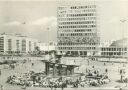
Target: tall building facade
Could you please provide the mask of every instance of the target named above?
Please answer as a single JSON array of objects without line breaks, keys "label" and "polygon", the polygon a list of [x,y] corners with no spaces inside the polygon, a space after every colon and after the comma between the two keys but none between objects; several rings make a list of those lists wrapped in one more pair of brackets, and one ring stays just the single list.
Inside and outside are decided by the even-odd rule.
[{"label": "tall building facade", "polygon": [[63,53],[63,52],[66,53],[73,55],[79,55],[84,56],[89,55],[93,55],[97,52],[100,40],[99,39],[99,34],[97,28],[97,7],[96,2],[89,2],[85,1],[85,2],[78,3],[78,2],[73,3],[68,3],[64,4],[62,3],[58,6],[57,11],[57,30],[58,50]]},{"label": "tall building facade", "polygon": [[35,48],[38,44],[38,40],[30,38],[27,37],[19,34],[14,35],[12,34],[6,34],[4,33],[0,35],[0,52],[3,53],[10,53],[8,54],[15,53],[26,53],[35,51]]}]

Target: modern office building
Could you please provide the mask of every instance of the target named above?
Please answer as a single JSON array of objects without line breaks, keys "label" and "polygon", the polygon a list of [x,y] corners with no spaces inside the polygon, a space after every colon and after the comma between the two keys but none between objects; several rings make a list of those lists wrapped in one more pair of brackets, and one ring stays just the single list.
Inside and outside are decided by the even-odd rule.
[{"label": "modern office building", "polygon": [[12,34],[8,34],[4,33],[2,34],[0,34],[0,52],[3,53],[10,53],[8,54],[15,53],[24,53],[33,52],[34,51],[36,46],[37,46],[38,42],[38,40],[30,38],[29,38],[26,36],[24,36],[20,34],[14,34],[16,35]]},{"label": "modern office building", "polygon": [[58,45],[58,50],[63,53],[67,53],[71,55],[77,56],[81,55],[82,56],[93,55],[97,52],[100,40],[99,39],[99,35],[97,27],[98,27],[97,22],[97,7],[96,2],[91,2],[87,1],[79,2],[76,1],[72,2],[61,2],[58,7],[57,10],[57,19],[58,27],[57,25],[58,33],[57,31]]}]

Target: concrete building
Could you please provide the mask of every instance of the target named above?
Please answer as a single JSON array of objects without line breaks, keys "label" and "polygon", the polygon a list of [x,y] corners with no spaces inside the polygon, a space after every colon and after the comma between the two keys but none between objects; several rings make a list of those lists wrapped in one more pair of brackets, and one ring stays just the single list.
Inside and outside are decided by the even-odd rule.
[{"label": "concrete building", "polygon": [[36,46],[37,46],[38,42],[38,40],[30,38],[27,37],[20,34],[14,34],[16,35],[12,34],[6,34],[4,33],[0,35],[0,52],[3,53],[9,53],[7,54],[16,53],[24,53],[33,52],[34,51]]},{"label": "concrete building", "polygon": [[116,47],[110,46],[112,47],[102,47],[101,50],[101,56],[108,57],[126,57],[127,51],[128,51],[127,48],[120,47]]},{"label": "concrete building", "polygon": [[99,44],[100,40],[99,39],[99,34],[97,28],[97,7],[96,2],[92,2],[87,1],[79,2],[75,1],[77,2],[66,2],[59,4],[58,8],[57,9],[57,16],[58,30],[57,34],[58,42],[58,50],[63,53],[64,52],[74,56],[80,56],[78,55],[84,56],[95,55],[95,54],[97,51]]},{"label": "concrete building", "polygon": [[101,51],[100,49],[101,53],[101,56],[106,57],[128,57],[128,40],[126,37],[125,39],[117,40],[118,41],[113,41],[113,43],[110,43],[112,44],[107,47],[101,47]]},{"label": "concrete building", "polygon": [[56,50],[57,43],[53,42],[47,43],[41,43],[41,41],[38,45],[38,47],[39,47],[41,51],[49,51]]}]

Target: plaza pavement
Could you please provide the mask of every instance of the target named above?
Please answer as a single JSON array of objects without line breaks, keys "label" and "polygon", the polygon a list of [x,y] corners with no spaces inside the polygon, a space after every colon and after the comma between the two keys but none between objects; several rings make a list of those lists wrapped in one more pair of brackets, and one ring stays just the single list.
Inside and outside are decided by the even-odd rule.
[{"label": "plaza pavement", "polygon": [[[104,65],[104,62],[90,61],[88,66],[88,64],[86,60],[84,61],[83,61],[80,67],[75,69],[76,70],[80,72],[85,72],[86,68],[91,68],[92,66],[96,66],[94,67],[101,70],[99,71],[105,72],[106,67],[108,70],[108,74],[111,80],[112,81],[108,84],[106,84],[100,87],[87,87],[86,89],[84,88],[66,88],[63,90],[88,90],[88,88],[92,90],[106,90],[110,89],[114,90],[118,90],[120,88],[114,88],[117,87],[121,87],[125,88],[122,90],[128,90],[128,88],[124,86],[127,84],[123,83],[121,83],[115,82],[120,79],[120,75],[118,69],[120,68],[125,68],[126,70],[126,75],[128,75],[127,72],[128,74],[128,64],[125,65],[125,67],[123,67],[123,64],[121,63],[106,63],[106,65]],[[13,75],[16,73],[23,73],[27,72],[31,70],[33,70],[37,72],[44,70],[43,65],[41,62],[42,61],[37,61],[39,62],[34,63],[34,66],[31,66],[31,62],[27,62],[24,64],[19,63],[15,68],[14,70],[10,69],[4,69],[5,67],[4,65],[0,65],[0,68],[2,72],[2,75],[0,77],[0,84],[4,86],[4,88],[3,86],[4,90],[23,90],[22,87],[18,86],[16,86],[8,85],[6,82],[8,76]],[[33,87],[29,87],[25,90],[52,90],[49,88],[43,88]],[[58,90],[62,90],[60,89],[55,89]],[[55,90],[54,88],[53,90]]]}]

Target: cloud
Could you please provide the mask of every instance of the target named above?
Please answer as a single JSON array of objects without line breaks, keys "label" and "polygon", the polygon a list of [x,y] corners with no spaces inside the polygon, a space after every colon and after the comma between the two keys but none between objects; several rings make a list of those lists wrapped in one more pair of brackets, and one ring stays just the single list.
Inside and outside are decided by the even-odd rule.
[{"label": "cloud", "polygon": [[[48,26],[53,27],[57,25],[57,18],[53,16],[49,17],[46,17],[40,18],[34,21],[28,21],[26,24],[25,22],[26,25],[31,26],[43,26],[41,27]],[[7,22],[2,25],[6,26],[19,26],[25,24],[23,23],[21,22],[14,20],[16,21]]]},{"label": "cloud", "polygon": [[8,22],[3,25],[7,26],[17,26],[21,25],[21,22],[17,21],[11,21],[13,22]]},{"label": "cloud", "polygon": [[31,25],[44,26],[46,25],[55,26],[57,25],[57,18],[52,16],[50,17],[44,17],[36,20],[30,23]]}]

